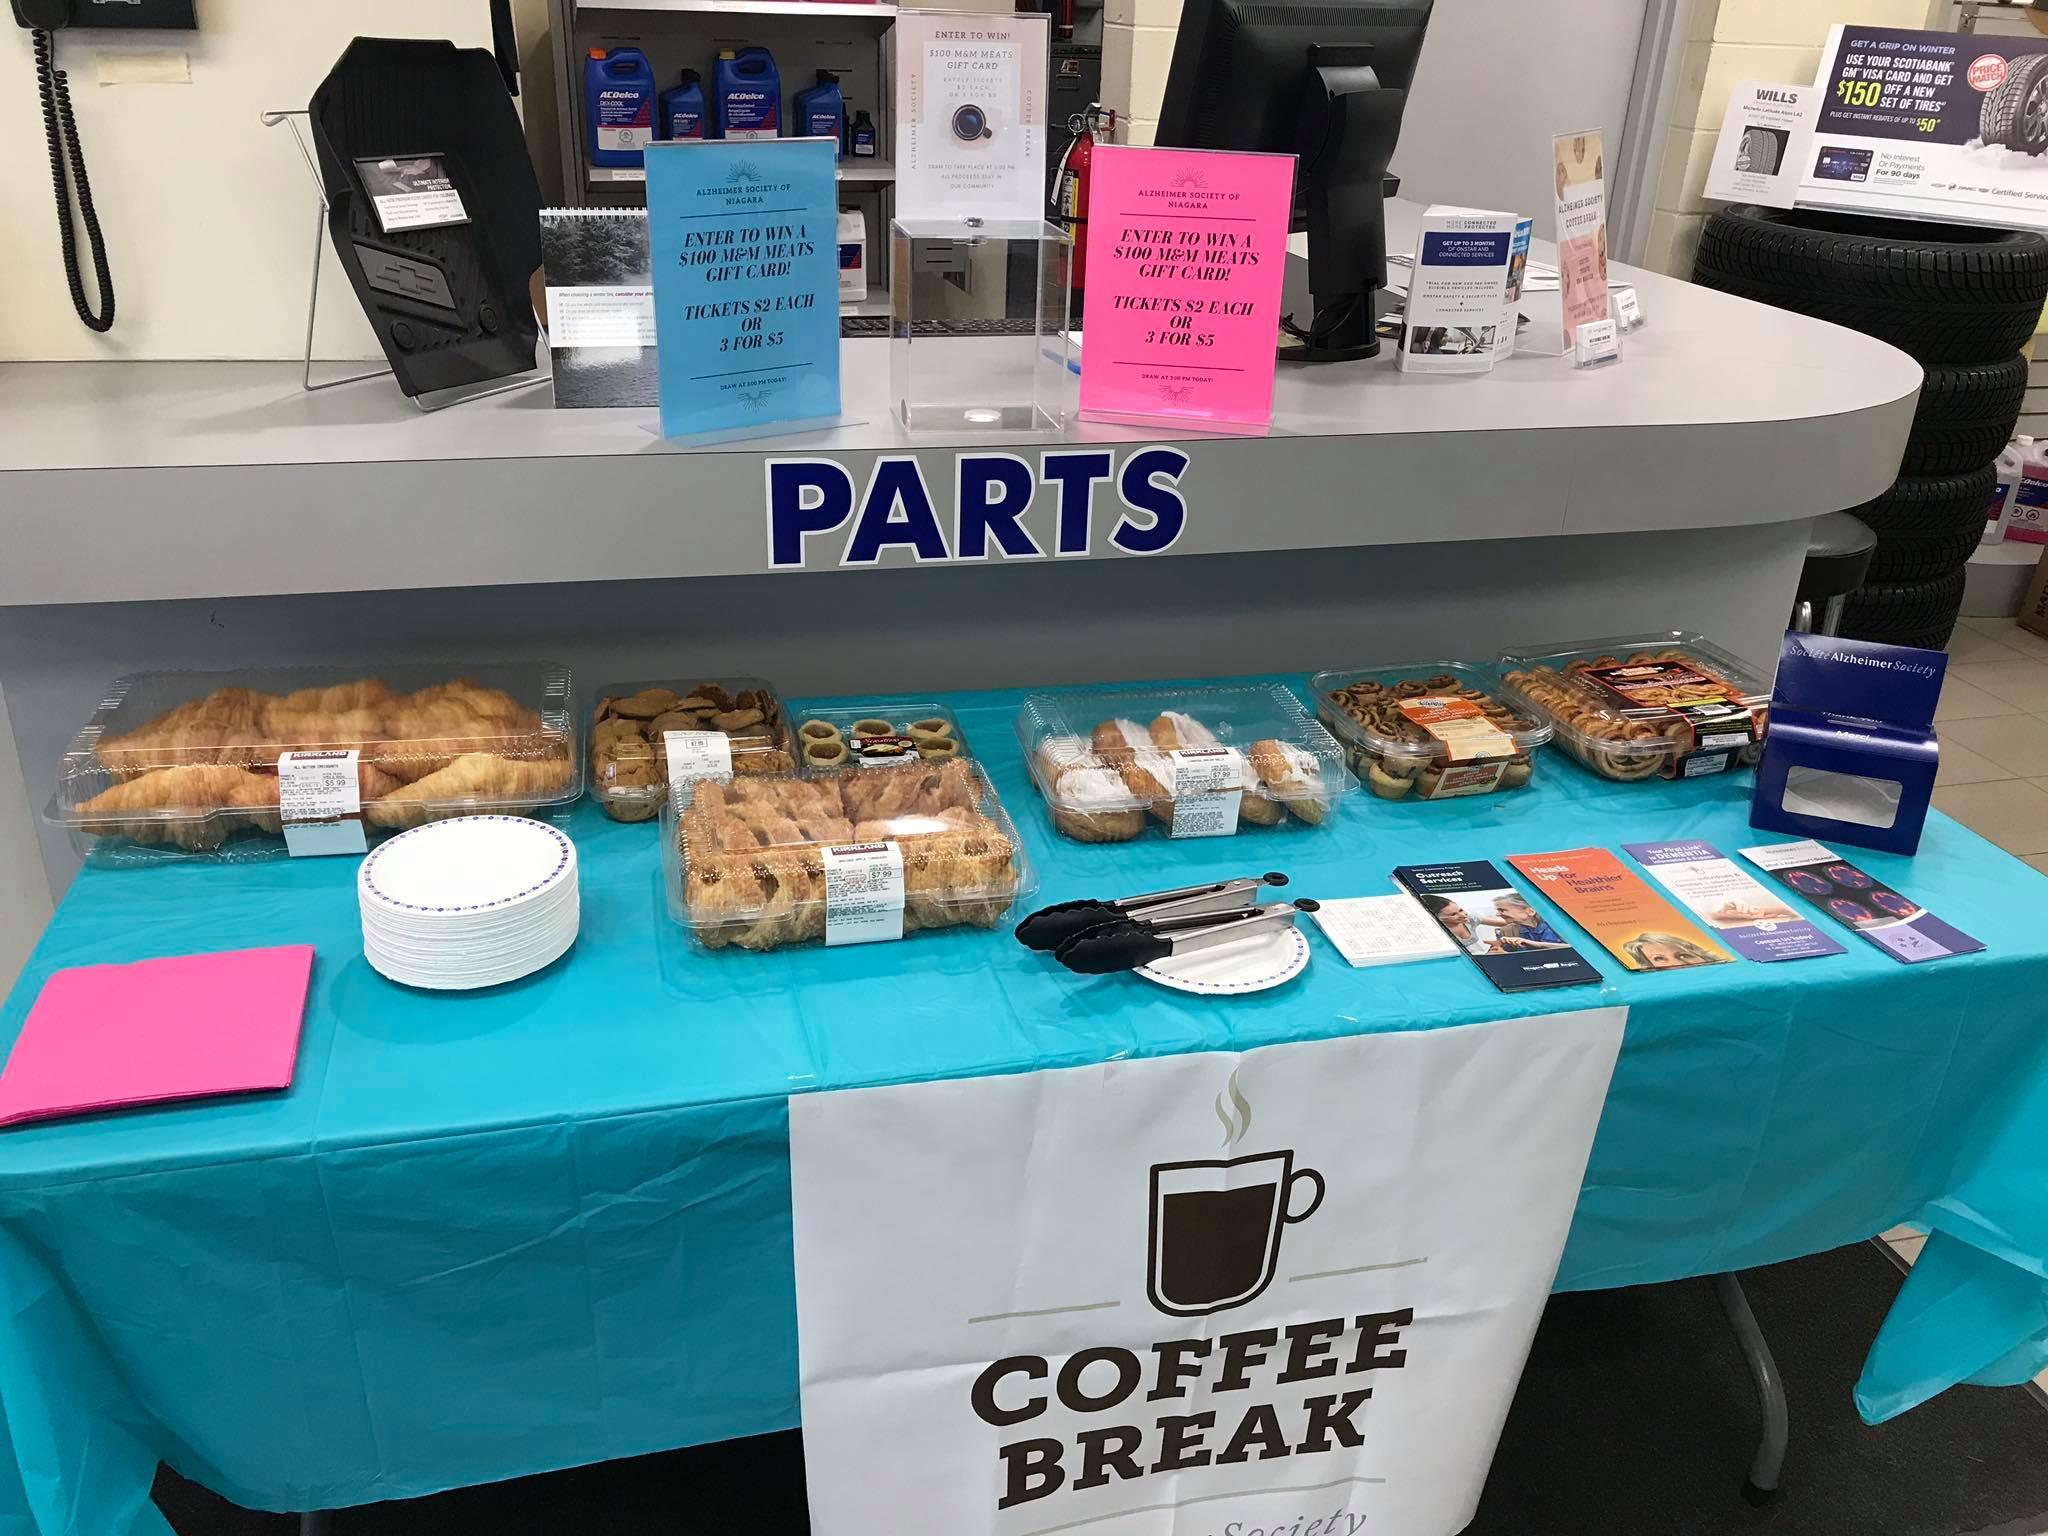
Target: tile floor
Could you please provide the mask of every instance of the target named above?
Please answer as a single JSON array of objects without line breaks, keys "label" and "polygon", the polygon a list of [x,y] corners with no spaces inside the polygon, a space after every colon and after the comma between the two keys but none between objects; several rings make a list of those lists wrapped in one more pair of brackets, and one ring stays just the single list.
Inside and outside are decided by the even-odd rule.
[{"label": "tile floor", "polygon": [[1948,677],[1936,716],[1942,744],[1942,762],[1933,803],[1941,810],[2048,874],[2048,640],[2019,628],[2011,619],[1964,619],[1951,639]]}]

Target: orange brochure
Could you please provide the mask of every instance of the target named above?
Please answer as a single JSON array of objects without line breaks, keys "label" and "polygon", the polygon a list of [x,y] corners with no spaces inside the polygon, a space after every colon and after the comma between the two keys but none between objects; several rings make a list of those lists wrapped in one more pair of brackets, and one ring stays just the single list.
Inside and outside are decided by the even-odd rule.
[{"label": "orange brochure", "polygon": [[1734,957],[1661,897],[1612,853],[1598,847],[1510,857],[1509,862],[1631,971],[1675,969],[1732,962]]}]

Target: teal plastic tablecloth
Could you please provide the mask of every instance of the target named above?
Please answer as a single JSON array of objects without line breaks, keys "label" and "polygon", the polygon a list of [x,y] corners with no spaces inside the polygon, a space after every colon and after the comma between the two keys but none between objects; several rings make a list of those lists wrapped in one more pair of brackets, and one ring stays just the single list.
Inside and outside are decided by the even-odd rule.
[{"label": "teal plastic tablecloth", "polygon": [[[274,1509],[339,1507],[795,1425],[798,1403],[786,1097],[797,1092],[1452,1024],[1586,1005],[1586,991],[1503,998],[1462,958],[1354,972],[1316,935],[1309,973],[1278,991],[1231,1001],[1194,1000],[1127,977],[1073,977],[996,932],[932,932],[895,945],[757,954],[696,952],[665,912],[654,827],[612,825],[586,804],[572,822],[582,861],[583,935],[569,958],[534,979],[476,996],[424,995],[383,982],[361,959],[352,859],[90,869],[76,881],[0,1018],[9,1043],[45,977],[66,965],[304,941],[318,950],[296,1085],[282,1096],[155,1110],[0,1133],[0,1536],[163,1532],[147,1492],[158,1459],[244,1505]],[[1629,977],[1600,959],[1632,1013],[1557,1284],[1579,1289],[1662,1281],[1786,1260],[1919,1218],[1935,1233],[1872,1352],[1858,1401],[1876,1419],[1962,1380],[2018,1381],[2048,1362],[2048,1185],[2039,1151],[2048,1102],[2048,880],[1937,815],[1916,859],[1859,853],[1858,861],[1989,945],[1983,954],[1907,968],[1845,933],[1842,957]],[[1043,875],[1042,903],[1284,868],[1304,896],[1384,892],[1394,864],[1694,837],[1733,851],[1766,840],[1747,826],[1748,777],[1613,786],[1550,751],[1528,790],[1430,805],[1353,797],[1331,828],[1086,848],[1053,835],[1010,732],[1017,696],[991,692],[954,701]]]}]

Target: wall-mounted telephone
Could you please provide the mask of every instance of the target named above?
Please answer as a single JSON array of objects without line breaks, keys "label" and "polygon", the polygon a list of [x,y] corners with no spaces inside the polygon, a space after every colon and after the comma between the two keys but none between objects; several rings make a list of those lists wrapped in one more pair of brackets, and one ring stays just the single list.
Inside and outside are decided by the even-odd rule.
[{"label": "wall-mounted telephone", "polygon": [[[72,110],[66,74],[55,66],[55,30],[66,27],[195,28],[193,0],[11,0],[15,22],[31,31],[39,91],[49,153],[63,259],[73,304],[80,321],[95,332],[107,332],[114,322],[115,298],[104,239],[98,222]],[[74,205],[78,224],[84,229],[94,268],[100,306],[95,313],[85,291],[73,219]]]}]

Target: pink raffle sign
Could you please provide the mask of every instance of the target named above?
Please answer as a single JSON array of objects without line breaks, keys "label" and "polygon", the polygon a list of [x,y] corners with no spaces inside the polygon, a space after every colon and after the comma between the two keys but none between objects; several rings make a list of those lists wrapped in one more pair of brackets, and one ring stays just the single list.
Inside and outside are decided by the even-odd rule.
[{"label": "pink raffle sign", "polygon": [[1162,418],[1266,425],[1270,420],[1295,161],[1294,156],[1101,145],[1094,152],[1086,253],[1086,305],[1079,404],[1082,416]]}]

